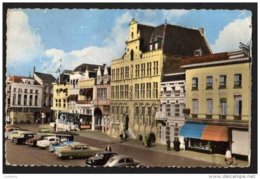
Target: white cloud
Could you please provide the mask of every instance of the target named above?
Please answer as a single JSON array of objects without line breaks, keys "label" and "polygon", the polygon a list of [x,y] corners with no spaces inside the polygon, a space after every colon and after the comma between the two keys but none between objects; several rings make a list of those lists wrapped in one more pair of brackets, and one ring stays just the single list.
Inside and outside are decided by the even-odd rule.
[{"label": "white cloud", "polygon": [[163,14],[164,14],[164,18],[168,19],[177,18],[178,18],[185,15],[189,12],[189,10],[181,9],[175,9],[171,10],[165,10]]},{"label": "white cloud", "polygon": [[40,36],[35,33],[31,28],[29,24],[27,15],[22,11],[20,10],[8,10],[7,15],[7,63],[11,64],[24,63],[29,62],[34,59],[37,58],[42,51],[43,49],[43,45],[42,45]]},{"label": "white cloud", "polygon": [[251,37],[251,18],[249,17],[242,19],[237,19],[230,23],[221,30],[223,31],[220,31],[218,36],[214,43],[214,44],[211,45],[213,52],[220,52],[227,51],[238,50],[240,41],[241,43],[247,44],[249,41]]},{"label": "white cloud", "polygon": [[45,71],[47,72],[51,72],[55,71],[58,67],[60,63],[60,59],[62,59],[62,65],[63,69],[67,69],[72,70],[78,65],[84,63],[97,64],[101,64],[105,63],[109,65],[113,59],[119,58],[123,55],[125,46],[125,42],[127,39],[128,25],[131,20],[133,16],[128,12],[127,12],[115,20],[115,25],[111,32],[104,40],[104,46],[102,47],[92,46],[81,49],[68,52],[64,52],[63,50],[59,49],[47,49],[44,54],[52,60],[45,62],[47,67]]}]

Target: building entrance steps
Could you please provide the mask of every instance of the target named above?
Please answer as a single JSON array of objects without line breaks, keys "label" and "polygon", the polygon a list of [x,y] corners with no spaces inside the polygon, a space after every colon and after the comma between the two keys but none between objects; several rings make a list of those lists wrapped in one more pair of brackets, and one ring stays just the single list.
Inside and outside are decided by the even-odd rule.
[{"label": "building entrance steps", "polygon": [[[134,147],[146,150],[150,150],[163,153],[169,155],[174,155],[201,161],[209,162],[218,164],[218,165],[226,167],[248,167],[250,162],[236,159],[238,165],[234,166],[228,166],[225,161],[224,159],[224,155],[216,154],[209,154],[192,151],[187,150],[175,151],[173,149],[169,151],[166,145],[159,144],[155,144],[150,147],[145,147],[142,143],[142,142],[135,139],[129,139],[124,142],[120,145],[131,146],[129,147]],[[115,143],[120,142],[120,138],[113,138],[100,131],[79,131],[81,132],[76,132],[81,136],[86,137],[98,140],[109,143]]]}]

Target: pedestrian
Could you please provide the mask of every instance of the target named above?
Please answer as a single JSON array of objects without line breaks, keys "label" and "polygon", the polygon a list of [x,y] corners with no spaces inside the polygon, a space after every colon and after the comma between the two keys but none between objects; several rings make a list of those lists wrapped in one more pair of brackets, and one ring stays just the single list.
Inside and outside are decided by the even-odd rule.
[{"label": "pedestrian", "polygon": [[228,165],[232,164],[233,163],[232,154],[229,148],[227,148],[225,155],[225,160]]},{"label": "pedestrian", "polygon": [[38,128],[39,121],[38,117],[36,120],[36,124]]},{"label": "pedestrian", "polygon": [[124,138],[123,133],[123,132],[122,130],[119,136],[120,138],[120,143],[124,142],[123,141],[123,136]]},{"label": "pedestrian", "polygon": [[105,151],[107,151],[111,152],[112,150],[112,149],[108,144],[105,149]]}]

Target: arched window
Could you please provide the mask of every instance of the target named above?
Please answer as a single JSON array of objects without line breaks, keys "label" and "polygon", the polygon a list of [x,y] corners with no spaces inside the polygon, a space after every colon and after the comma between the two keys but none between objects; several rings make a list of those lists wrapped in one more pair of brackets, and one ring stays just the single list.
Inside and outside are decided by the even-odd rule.
[{"label": "arched window", "polygon": [[134,58],[134,52],[135,51],[131,50],[130,54],[130,58],[133,62]]}]

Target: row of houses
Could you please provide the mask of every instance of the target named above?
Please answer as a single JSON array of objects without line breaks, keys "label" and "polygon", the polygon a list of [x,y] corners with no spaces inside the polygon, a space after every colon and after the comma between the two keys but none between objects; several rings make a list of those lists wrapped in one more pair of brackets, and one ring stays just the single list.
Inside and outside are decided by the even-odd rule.
[{"label": "row of houses", "polygon": [[224,153],[226,149],[230,147],[233,153],[248,157],[250,148],[249,144],[251,113],[251,59],[248,48],[239,49],[238,51],[213,54],[206,38],[203,28],[193,29],[178,26],[165,23],[156,27],[140,24],[134,18],[129,24],[129,32],[125,52],[121,58],[113,60],[111,66],[104,65],[82,64],[78,66],[73,70],[65,70],[59,76],[57,80],[52,82],[52,92],[53,96],[51,108],[53,112],[53,119],[62,118],[62,120],[79,123],[82,129],[101,130],[114,137],[118,137],[121,132],[125,131],[131,139],[141,135],[144,136],[155,135],[158,143],[166,144],[167,141],[180,140],[182,149],[197,150],[212,153]]}]

